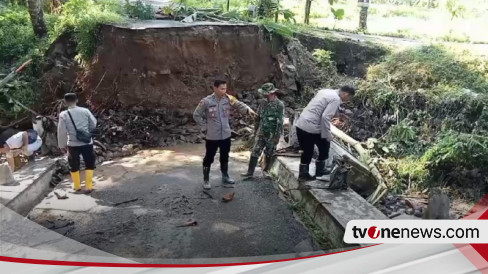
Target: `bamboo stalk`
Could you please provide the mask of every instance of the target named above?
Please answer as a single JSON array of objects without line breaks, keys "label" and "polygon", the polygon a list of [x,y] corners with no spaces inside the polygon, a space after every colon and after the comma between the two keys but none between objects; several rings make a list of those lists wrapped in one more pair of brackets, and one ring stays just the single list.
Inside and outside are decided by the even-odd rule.
[{"label": "bamboo stalk", "polygon": [[360,142],[354,139],[333,125],[331,123],[331,133],[336,137],[345,142],[352,147],[358,152],[360,156],[359,160],[367,166],[369,170],[376,180],[378,185],[374,193],[368,198],[368,202],[374,204],[380,200],[387,192],[388,188],[384,180],[379,171],[376,167],[370,160],[370,156],[367,150],[363,148]]}]

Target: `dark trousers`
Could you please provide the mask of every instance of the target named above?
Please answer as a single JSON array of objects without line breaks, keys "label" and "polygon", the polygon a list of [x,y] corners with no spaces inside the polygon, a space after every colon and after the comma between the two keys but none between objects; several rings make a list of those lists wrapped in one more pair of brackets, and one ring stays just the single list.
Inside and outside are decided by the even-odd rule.
[{"label": "dark trousers", "polygon": [[69,147],[68,148],[68,161],[70,168],[71,172],[75,172],[79,171],[80,167],[80,155],[84,158],[85,166],[86,170],[94,170],[95,166],[96,156],[94,152],[93,145],[83,145],[85,146]]},{"label": "dark trousers", "polygon": [[206,140],[206,153],[203,162],[203,167],[210,167],[213,162],[218,148],[220,151],[220,158],[221,170],[223,173],[227,173],[228,167],[229,154],[231,146],[231,138],[221,140]]},{"label": "dark trousers", "polygon": [[315,144],[318,147],[319,151],[318,161],[324,161],[328,159],[330,147],[330,143],[327,139],[321,138],[321,134],[315,134],[309,133],[297,127],[296,129],[298,141],[300,146],[303,153],[301,156],[301,164],[310,164],[313,156]]}]

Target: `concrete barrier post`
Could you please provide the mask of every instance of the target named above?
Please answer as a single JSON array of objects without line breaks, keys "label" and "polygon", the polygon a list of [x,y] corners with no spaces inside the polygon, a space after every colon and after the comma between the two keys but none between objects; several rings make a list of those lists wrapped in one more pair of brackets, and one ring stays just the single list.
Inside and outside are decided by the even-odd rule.
[{"label": "concrete barrier post", "polygon": [[7,163],[5,163],[0,165],[0,185],[4,185],[11,184],[15,182],[15,180],[13,176],[13,173]]}]

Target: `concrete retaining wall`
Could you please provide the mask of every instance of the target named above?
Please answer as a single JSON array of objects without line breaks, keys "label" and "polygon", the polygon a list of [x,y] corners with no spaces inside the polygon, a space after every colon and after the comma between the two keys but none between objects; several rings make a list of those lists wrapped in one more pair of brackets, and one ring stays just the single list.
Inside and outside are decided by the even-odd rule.
[{"label": "concrete retaining wall", "polygon": [[15,173],[14,174],[15,182],[4,185],[0,185],[0,203],[11,209],[19,214],[26,216],[31,211],[34,206],[40,202],[49,191],[50,187],[50,183],[55,167],[55,160],[46,158],[32,163]]},{"label": "concrete retaining wall", "polygon": [[[326,183],[319,181],[314,181],[299,185],[298,178],[299,158],[283,157],[278,157],[271,171],[273,175],[277,177],[277,182],[290,196],[294,201],[303,203],[307,213],[314,221],[328,236],[334,248],[341,248],[354,246],[344,243],[343,238],[346,226],[350,220],[367,219],[387,219],[387,217],[358,194],[351,189],[345,190],[329,190],[325,189]],[[313,174],[315,167],[312,163],[309,171]]]}]

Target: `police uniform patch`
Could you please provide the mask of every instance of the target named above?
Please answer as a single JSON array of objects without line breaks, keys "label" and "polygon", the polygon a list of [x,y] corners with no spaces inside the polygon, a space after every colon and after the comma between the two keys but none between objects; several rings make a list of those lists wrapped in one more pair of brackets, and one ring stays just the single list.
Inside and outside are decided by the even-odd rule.
[{"label": "police uniform patch", "polygon": [[233,105],[237,102],[237,100],[234,96],[230,95],[227,95],[230,101],[230,104]]}]

